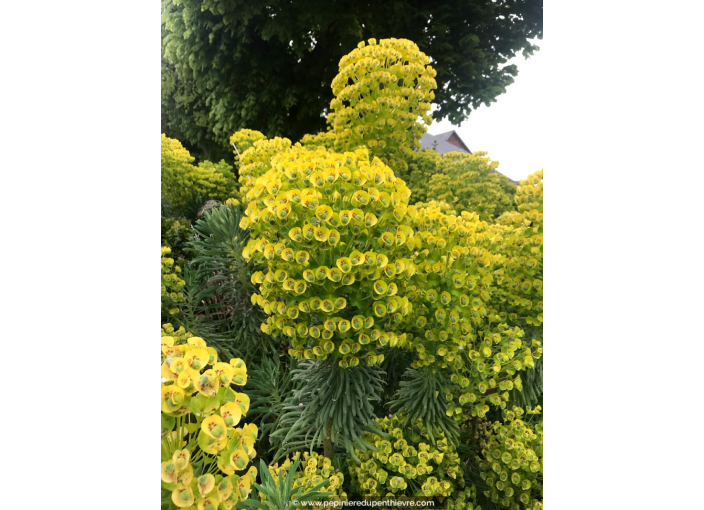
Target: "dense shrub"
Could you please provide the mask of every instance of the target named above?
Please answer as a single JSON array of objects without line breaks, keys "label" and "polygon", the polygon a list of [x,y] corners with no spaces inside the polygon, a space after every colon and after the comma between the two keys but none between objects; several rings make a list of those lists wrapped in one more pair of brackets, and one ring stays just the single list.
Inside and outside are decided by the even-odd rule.
[{"label": "dense shrub", "polygon": [[236,191],[236,183],[231,166],[224,162],[214,163],[207,161],[203,161],[196,166],[192,164],[194,159],[182,145],[179,141],[169,138],[162,134],[161,139],[161,186],[162,194],[176,207],[183,207],[195,193],[199,193],[215,200],[224,201]]},{"label": "dense shrub", "polygon": [[258,471],[252,465],[246,473],[242,473],[256,454],[254,447],[258,428],[253,424],[236,427],[249,409],[249,399],[246,394],[234,391],[231,385],[242,386],[247,382],[246,365],[239,359],[232,359],[227,363],[218,361],[217,352],[201,338],[191,336],[182,329],[174,331],[170,324],[165,324],[161,336],[161,399],[162,425],[161,455],[162,505],[172,503],[176,507],[215,508],[219,505],[230,510],[236,502],[247,499]]},{"label": "dense shrub", "polygon": [[[191,458],[185,463],[172,453],[162,453],[164,463],[179,462],[178,473],[191,466],[201,483],[174,485],[167,471],[167,495],[174,504],[231,507],[235,499],[245,499],[252,486],[258,490],[243,504],[253,508],[289,508],[291,499],[427,496],[450,509],[542,509],[542,424],[536,415],[542,404],[542,251],[543,235],[542,170],[516,185],[503,176],[485,153],[439,155],[431,150],[417,151],[436,84],[429,58],[410,41],[395,39],[370,40],[341,59],[326,132],[306,135],[297,144],[244,128],[231,136],[240,187],[237,191],[231,167],[223,162],[195,165],[179,142],[162,137],[162,314],[179,327],[163,326],[162,400],[168,441],[186,439]],[[221,388],[211,395],[202,394],[201,372],[188,388],[189,405],[174,401],[173,363],[202,350],[217,367],[217,357],[232,358],[232,368],[252,363],[250,416],[261,426],[261,484],[255,484],[256,468],[240,479],[227,471],[243,461],[233,460],[231,447],[243,446],[248,461],[254,457],[253,441],[260,429],[251,424],[236,446],[204,431],[194,440],[198,427],[234,397]],[[208,453],[218,458],[209,464],[216,482],[246,489],[230,497],[215,492],[199,459]],[[207,196],[226,202],[196,221],[195,214]],[[183,272],[170,256],[170,248],[187,255]],[[250,397],[234,392],[243,413],[247,412]]]}]

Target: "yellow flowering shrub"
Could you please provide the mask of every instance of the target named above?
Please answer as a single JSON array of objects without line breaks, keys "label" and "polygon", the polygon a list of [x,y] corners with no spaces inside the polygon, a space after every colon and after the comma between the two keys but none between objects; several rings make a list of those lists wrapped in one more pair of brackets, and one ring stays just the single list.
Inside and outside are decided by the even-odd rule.
[{"label": "yellow flowering shrub", "polygon": [[445,510],[481,510],[481,506],[475,502],[477,497],[476,487],[473,485],[464,488],[462,491],[455,491],[445,502]]},{"label": "yellow flowering shrub", "polygon": [[412,151],[406,154],[407,170],[395,169],[397,176],[405,180],[412,193],[410,203],[415,204],[432,200],[434,196],[428,193],[428,184],[432,176],[439,171],[441,158],[441,155],[433,149],[424,149],[417,151]]},{"label": "yellow flowering shrub", "polygon": [[278,484],[278,477],[280,472],[285,479],[292,464],[297,460],[301,458],[301,469],[294,476],[293,485],[293,489],[302,488],[301,494],[305,494],[325,480],[330,483],[324,487],[324,491],[333,493],[335,494],[324,499],[331,501],[342,501],[347,499],[347,493],[343,490],[344,474],[333,467],[330,459],[315,452],[311,453],[307,451],[302,454],[302,460],[301,457],[301,452],[296,452],[291,459],[287,458],[280,466],[276,465],[269,468],[275,480]]},{"label": "yellow flowering shrub", "polygon": [[178,265],[174,265],[174,260],[169,256],[171,253],[171,248],[167,247],[161,247],[161,302],[162,314],[174,315],[179,312],[178,304],[185,301],[185,297],[181,291],[185,285],[185,281],[178,276],[182,269]]},{"label": "yellow flowering shrub", "polygon": [[418,421],[404,428],[402,418],[396,415],[391,418],[385,418],[379,422],[380,429],[390,435],[389,440],[370,434],[367,440],[376,447],[378,451],[355,452],[362,462],[358,465],[350,462],[350,471],[353,482],[360,493],[367,497],[401,496],[416,497],[450,496],[458,484],[463,484],[463,476],[459,458],[451,442],[442,434],[433,443]]},{"label": "yellow flowering shrub", "polygon": [[520,419],[524,413],[523,409],[514,406],[512,411],[505,410],[503,422],[495,422],[486,436],[479,463],[480,476],[490,488],[483,493],[493,501],[510,510],[542,510],[543,436],[541,421],[533,425]]},{"label": "yellow flowering shrub", "polygon": [[178,140],[169,138],[162,134],[161,141],[161,184],[162,194],[174,205],[179,207],[185,205],[195,192],[205,195],[214,200],[224,201],[236,192],[236,183],[232,167],[223,161],[216,163],[205,161],[196,166],[191,163],[195,160]]},{"label": "yellow flowering shrub", "polygon": [[266,139],[265,135],[259,131],[247,129],[241,129],[233,134],[230,138],[229,142],[236,147],[236,151],[233,147],[233,151],[235,154],[235,162],[239,163],[241,154],[251,147],[257,141]]},{"label": "yellow flowering shrub", "polygon": [[236,427],[249,410],[249,396],[233,390],[232,386],[244,386],[247,381],[247,369],[242,359],[232,359],[227,363],[218,361],[217,351],[200,338],[192,336],[181,328],[176,332],[170,324],[165,324],[161,332],[161,411],[162,415],[161,450],[161,471],[162,489],[169,494],[173,504],[180,508],[222,508],[229,510],[239,501],[247,500],[257,473],[254,465],[244,472],[249,462],[257,456],[254,445],[258,432],[256,425],[252,424]]},{"label": "yellow flowering shrub", "polygon": [[498,285],[497,296],[503,311],[508,314],[509,320],[536,327],[541,326],[543,321],[543,284],[542,280],[543,256],[543,189],[542,170],[531,175],[521,182],[516,194],[517,213],[506,214],[502,215],[492,229],[501,240],[498,245],[501,256],[500,267],[496,272]]},{"label": "yellow flowering shrub", "polygon": [[458,211],[470,211],[476,213],[481,220],[490,221],[508,210],[514,209],[513,197],[516,191],[516,185],[509,181],[507,177],[497,172],[498,162],[491,161],[485,152],[476,152],[472,154],[456,152],[452,152],[441,155],[438,171],[431,176],[425,185],[429,197],[446,202]]},{"label": "yellow flowering shrub", "polygon": [[325,131],[313,135],[309,134],[302,137],[299,143],[304,147],[314,149],[320,147],[332,150],[335,148],[336,135],[331,131]]},{"label": "yellow flowering shrub", "polygon": [[327,121],[335,135],[335,148],[339,151],[349,151],[365,145],[373,156],[379,157],[394,170],[406,170],[405,156],[415,148],[420,149],[419,140],[433,120],[428,115],[434,95],[436,71],[429,65],[430,59],[411,40],[390,38],[381,40],[369,39],[368,44],[363,41],[355,49],[340,60],[338,73],[332,82],[332,90],[335,97],[331,102]]},{"label": "yellow flowering shrub", "polygon": [[290,139],[277,137],[272,139],[263,139],[254,141],[251,147],[240,153],[239,181],[240,187],[238,198],[242,201],[254,184],[257,178],[265,174],[271,167],[271,158],[278,153],[288,150],[291,146]]},{"label": "yellow flowering shrub", "polygon": [[520,371],[534,366],[534,361],[543,353],[536,339],[530,345],[522,340],[524,333],[521,328],[507,326],[507,314],[496,312],[493,294],[495,290],[494,267],[500,257],[494,254],[494,237],[487,232],[488,226],[473,213],[464,212],[459,216],[442,214],[436,206],[420,207],[416,205],[413,226],[416,233],[413,239],[417,255],[412,259],[417,269],[409,283],[407,296],[413,307],[402,329],[407,332],[407,342],[418,352],[418,358],[410,365],[415,368],[437,364],[441,368],[452,368],[451,381],[456,388],[445,395],[447,403],[446,414],[461,422],[469,416],[484,417],[492,405],[505,408],[510,389],[521,387]]},{"label": "yellow flowering shrub", "polygon": [[260,292],[251,298],[270,316],[261,330],[273,336],[281,334],[289,338],[290,354],[299,358],[323,360],[330,356],[338,356],[340,367],[357,366],[362,358],[370,365],[384,360],[371,349],[376,347],[405,345],[405,335],[394,332],[412,310],[404,292],[406,282],[415,269],[409,258],[415,248],[407,203],[410,191],[379,158],[370,163],[367,149],[339,154],[323,149],[312,151],[297,146],[272,158],[272,169],[258,179],[247,195],[248,205],[240,227],[250,230],[250,239],[242,254],[246,260],[266,266],[266,270],[252,274],[252,283],[259,285]]},{"label": "yellow flowering shrub", "polygon": [[456,210],[449,204],[446,202],[432,199],[425,202],[418,201],[413,204],[416,208],[433,208],[438,212],[442,214],[447,215],[458,216]]}]

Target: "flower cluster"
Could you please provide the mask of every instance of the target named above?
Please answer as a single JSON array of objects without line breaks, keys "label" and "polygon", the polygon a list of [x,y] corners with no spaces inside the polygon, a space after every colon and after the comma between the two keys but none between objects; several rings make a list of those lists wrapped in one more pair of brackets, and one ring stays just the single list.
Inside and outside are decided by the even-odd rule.
[{"label": "flower cluster", "polygon": [[265,174],[271,167],[271,158],[277,154],[287,150],[291,147],[291,143],[290,139],[277,137],[272,139],[263,139],[254,141],[251,147],[240,153],[239,181],[240,185],[239,195],[242,202],[252,187],[257,178]]},{"label": "flower cluster", "polygon": [[174,205],[180,207],[185,205],[194,193],[199,193],[215,200],[224,201],[231,196],[236,193],[236,183],[232,167],[225,162],[213,163],[205,160],[195,167],[192,163],[194,159],[179,141],[169,138],[162,134],[161,143],[161,187],[163,195]]},{"label": "flower cluster", "polygon": [[462,491],[455,491],[446,501],[445,510],[481,510],[481,506],[476,503],[477,494],[476,487],[473,485],[464,488]]},{"label": "flower cluster", "polygon": [[259,131],[247,129],[241,129],[233,134],[229,139],[230,144],[235,146],[236,150],[234,150],[236,163],[239,162],[241,154],[254,145],[255,142],[266,139],[265,135]]},{"label": "flower cluster", "polygon": [[171,254],[171,248],[167,247],[161,247],[161,303],[162,313],[167,313],[173,315],[179,312],[178,303],[185,302],[185,297],[181,291],[185,285],[185,281],[178,276],[182,269],[178,265],[174,265],[174,260],[168,256]]},{"label": "flower cluster", "polygon": [[219,504],[228,510],[237,502],[247,498],[257,473],[253,466],[245,473],[239,474],[256,455],[254,445],[258,432],[256,425],[252,424],[236,427],[249,409],[249,396],[232,390],[232,385],[243,386],[247,380],[246,366],[241,359],[231,359],[229,363],[218,361],[217,352],[201,338],[192,336],[181,329],[173,337],[167,332],[173,332],[172,325],[164,325],[161,338],[161,360],[162,461],[161,476],[163,488],[171,492],[172,502],[179,507],[217,508]]},{"label": "flower cluster", "polygon": [[428,193],[428,185],[430,178],[440,170],[441,155],[434,149],[424,149],[417,151],[412,151],[406,155],[407,170],[395,169],[397,175],[405,181],[412,192],[411,203],[426,202],[434,196]]},{"label": "flower cluster", "polygon": [[516,196],[519,212],[509,215],[502,215],[500,223],[493,226],[493,230],[502,238],[498,245],[501,256],[501,269],[497,271],[498,284],[497,297],[508,314],[510,320],[521,325],[526,324],[537,327],[543,324],[543,284],[542,280],[543,256],[543,195],[542,170],[531,175],[520,183]]},{"label": "flower cluster", "polygon": [[[420,148],[419,140],[432,121],[428,114],[434,95],[436,71],[429,65],[430,59],[411,40],[390,38],[378,40],[370,39],[367,45],[363,40],[358,47],[340,60],[338,75],[333,79],[332,88],[335,97],[330,104],[330,113],[327,120],[336,136],[335,144],[336,150],[352,150],[364,146],[395,170],[406,168],[405,156],[415,148]],[[418,121],[419,116],[424,123]]]},{"label": "flower cluster", "polygon": [[542,421],[534,425],[525,422],[520,419],[524,413],[523,409],[514,407],[512,411],[504,411],[504,422],[494,422],[492,431],[488,433],[486,443],[479,464],[481,478],[486,482],[489,488],[484,494],[503,507],[512,510],[528,509],[537,510],[543,508],[542,501],[543,443]]},{"label": "flower cluster", "polygon": [[418,359],[413,366],[418,367],[438,362],[441,367],[452,366],[458,370],[464,363],[460,353],[476,340],[478,331],[488,315],[494,257],[489,248],[490,240],[481,230],[481,225],[475,214],[465,212],[460,216],[442,214],[435,205],[425,207],[410,206],[416,211],[413,220],[415,248],[413,262],[417,270],[408,286],[408,298],[414,306],[405,326],[412,346],[418,353]]},{"label": "flower cluster", "polygon": [[[297,472],[294,476],[293,489],[303,487],[301,494],[305,494],[325,480],[329,480],[329,485],[325,486],[323,490],[326,492],[332,492],[335,494],[326,498],[329,501],[341,501],[347,499],[347,495],[343,488],[344,478],[344,474],[333,467],[330,459],[315,452],[310,453],[306,451],[303,454],[302,464],[303,470]],[[281,466],[269,467],[275,481],[277,481],[280,471],[285,478],[292,463],[301,458],[301,452],[296,452],[291,459],[287,458]]]},{"label": "flower cluster", "polygon": [[445,153],[439,160],[437,172],[433,174],[425,184],[428,196],[448,203],[458,211],[471,211],[476,213],[481,220],[489,221],[506,211],[514,208],[513,198],[517,187],[505,176],[497,172],[498,162],[491,161],[484,152],[476,152],[471,154],[455,152]]},{"label": "flower cluster", "polygon": [[462,471],[459,458],[450,441],[442,433],[433,444],[422,427],[420,420],[406,428],[402,428],[403,418],[397,415],[391,418],[385,418],[379,422],[380,429],[390,435],[390,439],[383,439],[378,436],[369,435],[368,441],[376,447],[377,451],[355,452],[362,462],[360,466],[350,462],[350,470],[353,481],[366,497],[399,496],[418,497],[449,496],[457,484],[462,482]]},{"label": "flower cluster", "polygon": [[403,293],[408,280],[416,270],[409,258],[416,248],[407,205],[409,190],[378,158],[370,163],[367,149],[339,154],[320,148],[314,152],[298,146],[272,158],[272,169],[258,179],[247,195],[248,206],[240,226],[251,231],[250,239],[242,254],[246,260],[266,266],[266,270],[253,273],[252,280],[261,290],[251,298],[270,316],[261,329],[272,336],[284,335],[290,339],[290,354],[300,358],[323,360],[332,355],[340,358],[340,367],[357,366],[362,358],[369,365],[384,360],[371,349],[376,347],[405,345],[405,335],[394,332],[413,308]]},{"label": "flower cluster", "polygon": [[330,131],[324,131],[314,135],[308,134],[302,137],[299,143],[304,147],[313,149],[316,148],[321,147],[332,150],[335,148],[335,144],[336,136],[334,132]]}]

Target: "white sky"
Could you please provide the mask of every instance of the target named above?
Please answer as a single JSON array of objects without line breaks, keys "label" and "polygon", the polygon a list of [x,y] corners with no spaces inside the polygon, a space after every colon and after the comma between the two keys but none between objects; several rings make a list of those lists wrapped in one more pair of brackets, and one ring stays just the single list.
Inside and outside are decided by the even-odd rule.
[{"label": "white sky", "polygon": [[455,129],[471,151],[486,151],[491,159],[499,162],[498,171],[515,180],[520,180],[543,168],[546,142],[543,130],[539,129],[545,109],[545,75],[543,40],[534,40],[541,49],[525,60],[520,54],[508,63],[517,65],[519,71],[513,84],[509,85],[505,94],[498,96],[496,102],[489,107],[483,105],[471,113],[461,126],[454,126],[448,121],[434,122],[428,129],[429,133],[436,134]]}]

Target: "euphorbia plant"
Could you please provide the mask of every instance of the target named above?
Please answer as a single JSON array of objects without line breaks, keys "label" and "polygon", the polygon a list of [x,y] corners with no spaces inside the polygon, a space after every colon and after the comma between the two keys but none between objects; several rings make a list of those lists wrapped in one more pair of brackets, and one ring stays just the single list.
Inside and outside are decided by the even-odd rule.
[{"label": "euphorbia plant", "polygon": [[289,338],[291,355],[301,358],[323,360],[330,356],[337,356],[341,367],[356,366],[362,360],[369,364],[379,363],[383,358],[374,351],[376,347],[405,345],[405,335],[395,333],[411,308],[404,294],[407,281],[415,269],[409,259],[414,249],[407,204],[410,191],[381,160],[370,161],[367,149],[341,154],[322,149],[312,151],[298,146],[273,158],[271,170],[257,180],[247,196],[249,203],[241,227],[251,231],[251,238],[242,254],[247,260],[266,266],[266,271],[254,273],[252,280],[261,290],[251,298],[270,315],[262,330],[273,337],[282,334]]},{"label": "euphorbia plant", "polygon": [[227,363],[218,361],[217,352],[201,338],[194,337],[182,330],[175,331],[169,323],[162,328],[161,344],[161,409],[162,413],[161,452],[161,474],[162,486],[174,506],[181,508],[197,505],[199,509],[232,508],[236,502],[247,498],[257,473],[255,466],[242,473],[256,454],[254,446],[258,431],[254,423],[237,427],[249,407],[249,397],[232,389],[232,385],[243,386],[247,380],[246,367],[241,359],[232,359]]}]

